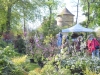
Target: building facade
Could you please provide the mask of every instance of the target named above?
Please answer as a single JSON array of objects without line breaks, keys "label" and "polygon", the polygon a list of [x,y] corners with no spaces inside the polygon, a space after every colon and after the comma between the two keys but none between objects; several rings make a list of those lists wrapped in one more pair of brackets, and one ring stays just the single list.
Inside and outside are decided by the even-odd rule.
[{"label": "building facade", "polygon": [[69,26],[68,27],[73,25],[74,19],[74,15],[66,8],[64,8],[61,13],[57,15],[56,22],[57,20],[57,25],[61,27],[65,26]]}]

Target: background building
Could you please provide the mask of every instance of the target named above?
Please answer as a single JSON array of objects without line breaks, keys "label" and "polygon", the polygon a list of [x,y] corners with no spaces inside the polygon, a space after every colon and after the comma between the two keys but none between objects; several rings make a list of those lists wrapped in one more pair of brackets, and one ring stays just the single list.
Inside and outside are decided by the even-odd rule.
[{"label": "background building", "polygon": [[57,15],[56,22],[57,20],[57,25],[63,27],[64,26],[68,26],[69,27],[73,25],[74,19],[74,15],[66,8],[64,8],[61,13]]}]

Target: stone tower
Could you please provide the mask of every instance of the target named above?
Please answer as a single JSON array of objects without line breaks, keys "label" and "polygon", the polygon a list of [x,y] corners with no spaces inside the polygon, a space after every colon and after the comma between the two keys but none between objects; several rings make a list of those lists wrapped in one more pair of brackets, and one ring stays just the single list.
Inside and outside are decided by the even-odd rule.
[{"label": "stone tower", "polygon": [[57,20],[57,25],[61,27],[65,26],[69,26],[68,27],[73,25],[74,19],[74,15],[66,8],[64,8],[61,13],[57,15],[56,22]]}]

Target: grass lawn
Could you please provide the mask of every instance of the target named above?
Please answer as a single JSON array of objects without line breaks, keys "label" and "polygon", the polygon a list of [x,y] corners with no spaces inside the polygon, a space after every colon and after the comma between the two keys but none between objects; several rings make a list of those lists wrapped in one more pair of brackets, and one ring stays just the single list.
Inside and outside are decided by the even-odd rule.
[{"label": "grass lawn", "polygon": [[27,63],[25,67],[26,69],[26,70],[30,71],[35,69],[36,68],[40,67],[37,65],[39,64],[33,63],[28,63],[28,65]]}]

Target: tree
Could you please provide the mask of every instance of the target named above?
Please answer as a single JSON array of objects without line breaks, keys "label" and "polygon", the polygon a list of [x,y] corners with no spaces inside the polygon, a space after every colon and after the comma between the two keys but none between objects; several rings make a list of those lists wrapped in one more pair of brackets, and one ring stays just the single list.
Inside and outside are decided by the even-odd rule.
[{"label": "tree", "polygon": [[[48,36],[52,34],[54,37],[55,35],[56,34],[60,31],[60,30],[55,23],[56,22],[54,18],[53,17],[51,21],[50,22],[49,18],[45,19],[44,19],[42,24],[40,28],[39,27],[38,31],[43,33],[44,36]],[[50,25],[51,22],[51,26]]]},{"label": "tree", "polygon": [[97,1],[99,0],[81,0],[81,5],[83,9],[84,13],[84,15],[86,15],[88,23],[89,21],[89,26],[92,26],[97,24],[100,25],[100,15],[99,17],[100,11],[100,2]]},{"label": "tree", "polygon": [[[59,0],[47,0],[49,1],[45,0],[36,0],[38,1],[34,0],[0,0],[0,5],[2,10],[0,10],[0,14],[2,14],[2,16],[0,16],[0,19],[2,19],[0,22],[0,26],[2,34],[4,31],[12,31],[12,30],[16,32],[16,29],[20,28],[18,27],[23,27],[19,29],[21,29],[27,26],[27,22],[30,21],[34,22],[36,18],[37,19],[42,18],[40,17],[44,14],[40,12],[42,11],[40,10],[44,10],[44,12],[46,8],[47,11],[45,12],[49,12],[49,28],[51,24],[52,17],[54,17],[54,10],[56,10],[58,3],[57,5],[58,1]],[[46,15],[48,15],[47,13]]]},{"label": "tree", "polygon": [[[45,0],[45,2],[43,2],[43,7],[45,12],[47,12],[45,10],[47,10],[48,13],[46,14],[49,16],[45,16],[45,18],[42,23],[41,28],[38,29],[41,30],[45,36],[48,35],[53,34],[53,35],[57,33],[59,30],[58,26],[57,28],[55,21],[56,23],[55,18],[56,14],[55,16],[56,12],[54,11],[57,10],[58,6],[60,7],[61,6],[61,2],[58,0]],[[60,4],[60,5],[59,6],[59,4]]]},{"label": "tree", "polygon": [[53,0],[49,0],[45,2],[45,4],[49,11],[49,18],[50,24],[51,26],[51,22],[53,11],[53,10],[57,9],[58,2]]},{"label": "tree", "polygon": [[5,11],[6,17],[5,16],[6,20],[6,23],[5,23],[7,31],[9,31],[11,27],[10,28],[11,15],[13,5],[19,0],[1,0],[2,3],[1,4],[3,8],[6,12]]},{"label": "tree", "polygon": [[[18,23],[24,24],[22,23],[21,23],[23,20],[24,19],[24,23],[25,25],[25,21],[29,21],[29,20],[33,21],[36,13],[37,13],[36,10],[40,5],[41,7],[41,3],[43,0],[37,0],[39,1],[31,0],[0,0],[0,4],[1,8],[0,7],[1,11],[0,9],[0,14],[2,14],[0,17],[2,20],[0,21],[0,25],[3,30],[3,27],[6,31],[10,31],[11,29],[17,27],[15,26],[20,24]],[[37,3],[39,3],[40,1],[40,4]],[[4,26],[5,24],[5,28]]]}]

